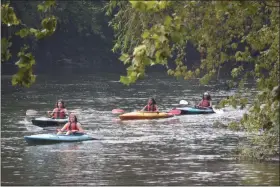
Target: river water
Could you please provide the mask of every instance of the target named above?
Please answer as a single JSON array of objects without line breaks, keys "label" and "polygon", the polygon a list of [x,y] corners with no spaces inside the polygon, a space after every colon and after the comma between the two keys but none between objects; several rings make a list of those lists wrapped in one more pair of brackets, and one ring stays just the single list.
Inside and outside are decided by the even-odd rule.
[{"label": "river water", "polygon": [[[132,86],[126,87],[118,82],[120,76],[111,74],[90,75],[38,76],[35,84],[30,89],[16,88],[10,85],[10,76],[2,76],[1,105],[1,185],[66,185],[206,185],[279,185],[279,162],[241,162],[234,160],[230,153],[238,144],[244,140],[245,133],[216,128],[212,125],[216,120],[225,123],[239,120],[244,112],[243,110],[227,108],[215,114],[205,115],[179,116],[171,118],[158,120],[145,120],[120,122],[115,115],[111,114],[112,109],[119,108],[129,111],[140,109],[145,105],[149,97],[155,97],[161,111],[166,111],[178,106],[179,101],[183,99],[188,101],[192,104],[199,102],[203,92],[210,91],[214,103],[227,96],[233,94],[220,85],[199,86],[197,80],[187,81],[179,80],[160,74],[154,74]],[[37,116],[44,116],[48,110],[52,110],[56,100],[61,98],[66,102],[67,109],[75,112],[87,133],[100,139],[98,140],[75,143],[64,143],[49,145],[30,146],[22,139],[26,135],[45,133],[52,133],[56,129],[42,129],[33,125],[30,121],[32,113],[37,113]]]}]

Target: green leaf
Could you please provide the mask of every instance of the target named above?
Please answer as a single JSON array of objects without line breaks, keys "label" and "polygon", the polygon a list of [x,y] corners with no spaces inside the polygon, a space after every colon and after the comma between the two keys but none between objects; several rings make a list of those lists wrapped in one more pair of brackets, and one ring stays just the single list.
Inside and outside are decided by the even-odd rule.
[{"label": "green leaf", "polygon": [[38,30],[33,28],[32,29],[31,27],[29,31],[34,34],[37,32],[38,32]]},{"label": "green leaf", "polygon": [[180,42],[181,40],[181,34],[178,32],[175,31],[171,33],[171,37],[172,41],[176,42]]},{"label": "green leaf", "polygon": [[232,49],[237,49],[238,44],[236,43],[232,43],[231,46]]},{"label": "green leaf", "polygon": [[238,68],[233,68],[231,72],[232,77],[234,78],[238,77],[243,70],[243,66],[239,66]]},{"label": "green leaf", "polygon": [[9,47],[11,47],[12,43],[8,40],[5,38],[1,38],[1,62],[8,61],[11,57],[12,56],[9,50]]},{"label": "green leaf", "polygon": [[53,16],[46,18],[42,20],[41,24],[43,28],[47,29],[49,31],[55,32],[53,31],[56,29],[57,21],[55,17]]},{"label": "green leaf", "polygon": [[162,35],[159,37],[159,41],[162,43],[166,42],[164,41],[168,41],[168,40],[164,35]]},{"label": "green leaf", "polygon": [[130,83],[130,81],[128,77],[126,76],[121,76],[120,78],[120,82],[126,85],[129,85]]},{"label": "green leaf", "polygon": [[156,3],[158,2],[152,1],[145,1],[146,6],[146,10],[150,10],[154,8]]},{"label": "green leaf", "polygon": [[18,25],[20,22],[20,21],[17,17],[15,13],[13,8],[8,5],[10,4],[4,4],[2,5],[1,6],[1,23],[3,23],[7,25],[9,27],[14,25]]},{"label": "green leaf", "polygon": [[150,32],[147,30],[146,29],[142,35],[142,38],[145,39],[149,37],[150,36]]},{"label": "green leaf", "polygon": [[51,7],[55,5],[56,1],[54,0],[46,0],[45,3],[45,4],[47,7]]},{"label": "green leaf", "polygon": [[29,29],[25,28],[22,29],[17,32],[16,31],[16,35],[18,35],[22,38],[23,38],[29,35],[30,34]]},{"label": "green leaf", "polygon": [[39,4],[37,7],[38,11],[43,12],[47,9],[46,8],[43,4]]},{"label": "green leaf", "polygon": [[125,53],[123,53],[119,58],[120,61],[125,62],[129,57],[129,55]]},{"label": "green leaf", "polygon": [[45,12],[48,11],[51,7],[55,5],[55,0],[47,0],[42,3],[38,5],[37,6],[37,10],[41,12]]},{"label": "green leaf", "polygon": [[167,16],[166,16],[164,21],[164,25],[168,27],[171,25],[172,19],[169,15]]}]

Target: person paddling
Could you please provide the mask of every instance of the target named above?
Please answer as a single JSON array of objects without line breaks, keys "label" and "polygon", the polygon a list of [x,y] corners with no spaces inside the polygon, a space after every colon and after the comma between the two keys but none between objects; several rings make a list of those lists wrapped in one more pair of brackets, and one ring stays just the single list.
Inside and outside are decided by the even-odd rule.
[{"label": "person paddling", "polygon": [[62,129],[58,129],[59,132],[57,133],[58,135],[62,133],[63,131],[67,131],[66,135],[67,135],[79,132],[80,133],[84,133],[84,130],[82,128],[80,123],[79,123],[77,118],[75,114],[70,114],[69,117],[69,122],[64,125]]},{"label": "person paddling", "polygon": [[199,108],[201,107],[204,108],[208,108],[212,107],[211,97],[209,93],[207,92],[206,91],[203,95],[202,99],[198,105],[195,106]]},{"label": "person paddling", "polygon": [[65,109],[64,101],[60,100],[58,100],[56,104],[55,109],[51,112],[52,111],[48,111],[49,116],[54,119],[65,119],[68,114],[68,112],[66,108]]},{"label": "person paddling", "polygon": [[148,101],[148,104],[140,111],[144,111],[157,112],[158,110],[158,106],[157,108],[156,102],[154,98],[150,98]]}]

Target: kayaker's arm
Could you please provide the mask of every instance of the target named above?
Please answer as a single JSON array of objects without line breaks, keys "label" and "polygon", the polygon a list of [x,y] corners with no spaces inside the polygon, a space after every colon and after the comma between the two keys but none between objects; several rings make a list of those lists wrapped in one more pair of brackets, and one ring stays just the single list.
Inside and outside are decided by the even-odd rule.
[{"label": "kayaker's arm", "polygon": [[69,113],[67,109],[65,107],[64,112],[66,117],[70,116],[69,115]]},{"label": "kayaker's arm", "polygon": [[155,105],[155,110],[156,108],[155,112],[158,112],[158,107],[159,106]]},{"label": "kayaker's arm", "polygon": [[200,101],[197,106],[196,104],[195,107],[200,107],[202,103],[202,101]]},{"label": "kayaker's arm", "polygon": [[52,111],[48,111],[48,113],[49,117],[53,117],[55,110],[55,109]]},{"label": "kayaker's arm", "polygon": [[63,128],[57,130],[60,131],[56,134],[61,134],[64,130],[65,132],[65,128],[66,130],[69,125],[69,123],[66,123],[63,127]]},{"label": "kayaker's arm", "polygon": [[146,107],[147,109],[147,104],[142,110],[141,108],[141,111],[145,111]]},{"label": "kayaker's arm", "polygon": [[82,128],[80,123],[78,122],[77,124],[78,132],[84,132],[83,128]]}]

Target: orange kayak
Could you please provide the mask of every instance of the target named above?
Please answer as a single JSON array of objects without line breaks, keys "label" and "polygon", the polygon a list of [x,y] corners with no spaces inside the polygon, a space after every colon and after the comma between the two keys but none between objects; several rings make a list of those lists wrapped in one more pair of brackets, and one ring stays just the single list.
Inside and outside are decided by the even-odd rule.
[{"label": "orange kayak", "polygon": [[118,117],[122,120],[132,120],[149,119],[156,119],[172,117],[173,115],[168,113],[162,112],[156,112],[139,111],[135,112],[132,112],[123,114]]}]

